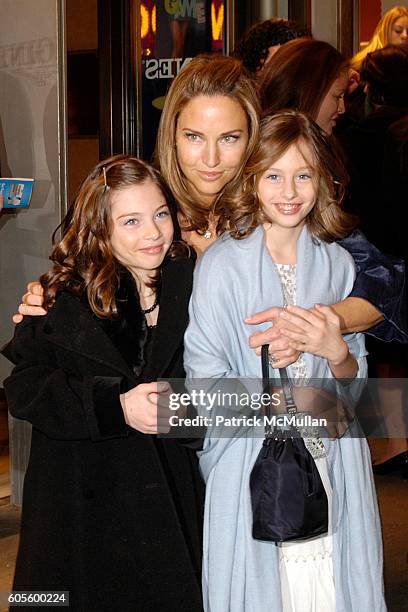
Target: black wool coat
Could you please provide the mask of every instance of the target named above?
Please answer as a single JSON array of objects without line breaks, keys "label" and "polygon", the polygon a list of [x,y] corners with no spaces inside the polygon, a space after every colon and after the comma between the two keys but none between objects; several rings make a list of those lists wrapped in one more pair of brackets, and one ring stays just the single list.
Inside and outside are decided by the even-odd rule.
[{"label": "black wool coat", "polygon": [[[70,590],[70,609],[89,612],[95,610],[192,612],[202,610],[200,579],[203,484],[199,474],[195,452],[173,439],[161,439],[140,433],[126,425],[119,400],[119,390],[129,389],[141,382],[88,306],[68,293],[62,293],[46,317],[28,317],[18,326],[9,350],[16,365],[5,386],[9,408],[13,416],[27,420],[33,424],[31,455],[25,480],[21,537],[14,584],[14,590]],[[191,290],[193,262],[189,260],[168,261],[163,268],[159,316],[150,361],[144,367],[144,381],[165,377],[183,377],[183,336],[188,320],[188,302]],[[143,365],[143,344],[146,334],[146,326],[137,300],[138,315],[128,330],[139,364]]]}]

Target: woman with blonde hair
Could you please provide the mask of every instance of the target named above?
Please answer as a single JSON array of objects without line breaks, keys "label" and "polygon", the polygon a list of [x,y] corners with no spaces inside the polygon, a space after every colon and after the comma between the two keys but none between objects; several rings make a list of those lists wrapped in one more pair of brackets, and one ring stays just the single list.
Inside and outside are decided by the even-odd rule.
[{"label": "woman with blonde hair", "polygon": [[[240,182],[244,166],[259,136],[259,102],[254,83],[243,69],[240,61],[226,56],[200,55],[183,69],[174,81],[167,96],[160,123],[156,147],[156,161],[179,206],[182,224],[187,240],[200,249],[201,244],[205,247],[216,238],[216,219],[214,215],[215,205],[227,183],[236,185]],[[198,243],[198,236],[205,236],[205,242]]]},{"label": "woman with blonde hair", "polygon": [[368,53],[381,49],[390,44],[405,44],[408,40],[408,8],[404,6],[396,6],[385,13],[379,22],[370,41],[362,50],[355,54],[351,61],[351,68],[359,72]]}]

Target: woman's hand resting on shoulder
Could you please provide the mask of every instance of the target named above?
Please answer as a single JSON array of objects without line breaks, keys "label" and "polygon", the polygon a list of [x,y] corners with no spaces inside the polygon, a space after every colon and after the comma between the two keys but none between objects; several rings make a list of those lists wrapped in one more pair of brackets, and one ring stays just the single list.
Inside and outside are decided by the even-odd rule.
[{"label": "woman's hand resting on shoulder", "polygon": [[313,309],[308,310],[295,306],[290,306],[279,315],[287,322],[297,327],[299,331],[295,331],[282,327],[281,334],[289,339],[289,345],[295,350],[313,354],[327,359],[330,368],[335,378],[355,378],[358,368],[356,360],[350,353],[346,342],[342,336],[340,328],[340,319],[331,307],[317,304]]},{"label": "woman's hand resting on shoulder", "polygon": [[32,281],[27,286],[27,291],[23,296],[18,309],[18,313],[15,313],[12,318],[13,322],[17,324],[21,322],[26,315],[39,316],[47,314],[47,311],[42,307],[43,301],[43,289],[41,285],[38,281]]}]

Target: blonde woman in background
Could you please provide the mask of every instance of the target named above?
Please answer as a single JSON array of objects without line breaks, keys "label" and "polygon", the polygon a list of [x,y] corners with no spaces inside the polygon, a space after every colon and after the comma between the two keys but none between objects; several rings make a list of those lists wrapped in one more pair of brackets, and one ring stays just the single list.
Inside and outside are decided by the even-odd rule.
[{"label": "blonde woman in background", "polygon": [[368,53],[381,49],[390,44],[398,45],[408,43],[408,8],[404,6],[396,6],[391,9],[382,17],[377,26],[371,39],[367,45],[352,58],[351,63],[351,68],[360,72],[364,60]]}]

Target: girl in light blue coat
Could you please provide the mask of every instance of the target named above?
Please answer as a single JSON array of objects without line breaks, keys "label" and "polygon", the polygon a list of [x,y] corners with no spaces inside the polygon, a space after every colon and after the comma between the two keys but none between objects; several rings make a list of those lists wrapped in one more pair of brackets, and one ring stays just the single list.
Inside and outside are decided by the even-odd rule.
[{"label": "girl in light blue coat", "polygon": [[[305,115],[291,111],[283,111],[263,121],[259,145],[249,160],[239,192],[226,193],[218,209],[226,233],[205,252],[196,269],[194,288],[190,306],[190,322],[185,338],[185,367],[189,378],[260,378],[260,358],[247,346],[251,328],[245,321],[247,313],[261,311],[271,303],[288,307],[281,316],[291,323],[290,329],[284,330],[294,349],[302,351],[298,361],[288,368],[293,379],[321,378],[333,383],[343,396],[356,400],[366,375],[366,353],[362,334],[341,335],[339,317],[326,305],[344,299],[350,291],[355,277],[354,263],[350,255],[335,242],[349,233],[353,222],[340,207],[346,180],[341,164],[323,133]],[[200,457],[200,466],[207,485],[204,533],[203,587],[205,610],[211,612],[384,612],[381,531],[368,446],[354,422],[342,437],[317,439],[307,446],[314,457],[329,499],[329,533],[309,541],[280,544],[253,539],[249,477],[262,443],[262,436],[250,430],[244,435],[219,437],[208,431]],[[271,376],[278,377],[272,357]]]}]

